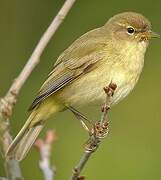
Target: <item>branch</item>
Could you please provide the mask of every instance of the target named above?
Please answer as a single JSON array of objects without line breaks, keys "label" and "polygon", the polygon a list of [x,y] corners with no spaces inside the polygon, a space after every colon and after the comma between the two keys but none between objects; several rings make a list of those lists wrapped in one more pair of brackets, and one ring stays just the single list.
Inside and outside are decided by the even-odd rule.
[{"label": "branch", "polygon": [[55,176],[55,171],[57,170],[53,167],[51,167],[50,163],[51,149],[52,145],[57,139],[57,137],[55,131],[49,130],[46,135],[45,140],[40,139],[36,140],[35,145],[35,146],[38,150],[40,154],[41,160],[40,158],[39,165],[39,166],[44,176],[44,179],[47,180],[54,180]]},{"label": "branch", "polygon": [[86,178],[83,176],[79,176],[81,172],[91,156],[98,148],[100,144],[102,139],[108,135],[109,129],[108,127],[109,123],[107,116],[108,115],[108,111],[110,108],[111,103],[111,99],[114,94],[114,90],[115,91],[117,87],[116,84],[110,83],[109,86],[105,87],[104,90],[106,94],[106,98],[104,106],[102,108],[102,113],[101,120],[96,123],[90,132],[90,137],[86,144],[85,151],[77,165],[75,167],[73,171],[73,173],[70,179],[71,180],[83,180]]},{"label": "branch", "polygon": [[[10,179],[15,179],[15,175],[17,179],[23,179],[21,173],[19,165],[15,160],[5,159],[4,155],[8,147],[12,140],[12,138],[9,130],[10,122],[9,124],[9,119],[12,114],[12,111],[15,104],[17,100],[17,97],[23,85],[33,70],[39,62],[42,54],[45,48],[52,37],[53,36],[60,25],[61,24],[76,0],[66,0],[64,4],[46,31],[41,38],[31,56],[27,62],[23,69],[19,75],[15,80],[6,94],[5,97],[1,98],[0,103],[0,150],[5,160],[5,169],[9,180]],[[16,170],[12,167],[15,166]]]}]

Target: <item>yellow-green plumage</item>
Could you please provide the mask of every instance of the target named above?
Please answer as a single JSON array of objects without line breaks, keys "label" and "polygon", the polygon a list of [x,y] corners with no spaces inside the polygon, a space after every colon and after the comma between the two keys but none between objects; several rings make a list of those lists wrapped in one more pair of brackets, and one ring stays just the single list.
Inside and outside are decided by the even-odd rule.
[{"label": "yellow-green plumage", "polygon": [[[90,103],[94,103],[100,105],[104,100],[105,96],[103,88],[112,82],[116,84],[117,88],[112,99],[112,105],[118,102],[128,95],[135,85],[142,70],[144,62],[144,56],[148,43],[148,39],[142,41],[143,33],[150,32],[151,27],[149,21],[141,15],[136,13],[122,13],[111,18],[104,26],[88,32],[79,38],[67,49],[62,53],[56,62],[53,71],[49,74],[48,78],[42,86],[36,98],[30,108],[31,114],[26,123],[9,148],[7,154],[9,157],[13,157],[19,160],[23,159],[38,135],[47,119],[53,114],[66,109],[69,106],[78,106]],[[138,30],[138,33],[132,36],[127,33],[128,26],[131,26]]]}]

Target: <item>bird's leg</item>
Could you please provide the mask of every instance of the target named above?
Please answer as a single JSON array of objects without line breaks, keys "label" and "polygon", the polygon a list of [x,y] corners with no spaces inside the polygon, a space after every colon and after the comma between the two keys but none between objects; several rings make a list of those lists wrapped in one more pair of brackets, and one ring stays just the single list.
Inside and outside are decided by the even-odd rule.
[{"label": "bird's leg", "polygon": [[88,118],[80,112],[71,106],[68,106],[68,108],[75,116],[81,123],[85,130],[89,132],[90,132],[91,127],[90,129],[90,127],[92,123],[89,119],[88,121]]},{"label": "bird's leg", "polygon": [[104,104],[101,109],[102,113],[102,116],[100,121],[96,122],[91,130],[90,137],[86,144],[85,149],[86,147],[86,151],[95,151],[95,150],[97,147],[102,138],[105,138],[109,132],[109,120],[107,116],[110,108],[111,103],[111,99],[114,94],[115,91],[117,87],[117,85],[111,82],[108,86],[104,87],[104,90],[106,94],[106,99]]}]

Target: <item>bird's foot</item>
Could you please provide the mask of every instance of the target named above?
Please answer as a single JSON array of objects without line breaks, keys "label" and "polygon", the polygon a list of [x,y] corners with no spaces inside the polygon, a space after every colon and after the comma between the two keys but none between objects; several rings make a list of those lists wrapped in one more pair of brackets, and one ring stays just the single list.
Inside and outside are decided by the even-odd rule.
[{"label": "bird's foot", "polygon": [[95,136],[100,139],[102,139],[106,137],[109,132],[109,122],[107,121],[102,122],[104,123],[99,122],[95,123],[94,130]]},{"label": "bird's foot", "polygon": [[105,122],[98,121],[100,122],[96,122],[93,126],[93,127],[90,131],[89,136],[90,134],[90,137],[86,143],[85,144],[85,150],[89,152],[89,151],[92,152],[90,151],[95,151],[95,150],[97,147],[100,141],[108,135],[109,131],[109,122],[107,121],[103,121]]},{"label": "bird's foot", "polygon": [[104,90],[106,94],[107,95],[106,100],[104,104],[101,109],[102,113],[102,116],[100,121],[96,122],[90,130],[89,133],[90,137],[86,143],[85,144],[85,148],[87,152],[95,151],[96,150],[98,146],[100,141],[108,135],[109,131],[109,121],[107,115],[110,108],[111,102],[111,98],[114,94],[115,91],[117,87],[117,85],[111,82],[108,86],[104,87]]}]

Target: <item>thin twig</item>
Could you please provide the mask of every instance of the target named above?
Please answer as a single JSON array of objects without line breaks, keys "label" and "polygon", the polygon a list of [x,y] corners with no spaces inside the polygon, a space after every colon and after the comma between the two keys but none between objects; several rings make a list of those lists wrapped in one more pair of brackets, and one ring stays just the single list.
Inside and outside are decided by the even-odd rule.
[{"label": "thin twig", "polygon": [[56,171],[56,168],[50,165],[51,149],[53,144],[57,138],[55,131],[49,130],[46,135],[45,139],[40,139],[36,140],[35,145],[35,146],[38,150],[40,154],[40,156],[41,158],[39,162],[39,166],[44,176],[44,179],[47,180],[54,180]]},{"label": "thin twig", "polygon": [[[19,92],[29,76],[40,60],[40,58],[45,48],[52,37],[55,33],[58,28],[63,21],[66,16],[76,0],[66,0],[62,7],[46,31],[41,38],[31,56],[27,62],[23,69],[19,75],[15,80],[6,94],[5,97],[1,98],[0,103],[0,150],[2,154],[3,157],[10,144],[12,140],[12,137],[10,133],[9,126],[10,126],[9,119],[12,114],[12,111],[15,104],[16,103]],[[14,160],[6,159],[4,157],[5,161],[5,168],[7,176],[8,179],[12,179],[13,180],[17,178],[18,179],[23,179],[18,162]],[[16,171],[13,167],[13,164],[15,168],[17,166]]]},{"label": "thin twig", "polygon": [[115,84],[111,83],[110,82],[109,86],[105,87],[104,90],[106,94],[106,98],[104,106],[102,108],[102,113],[101,120],[96,123],[91,131],[90,137],[86,144],[85,151],[81,158],[79,162],[75,167],[74,169],[71,177],[70,180],[81,180],[86,178],[84,176],[80,176],[80,174],[87,162],[93,153],[94,152],[97,150],[101,142],[101,139],[107,136],[107,135],[109,131],[108,127],[109,123],[107,116],[108,112],[109,108],[110,110],[111,99],[117,86]]}]

